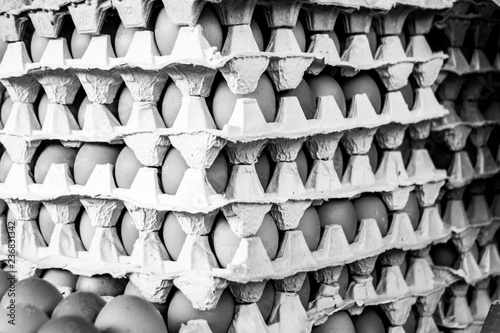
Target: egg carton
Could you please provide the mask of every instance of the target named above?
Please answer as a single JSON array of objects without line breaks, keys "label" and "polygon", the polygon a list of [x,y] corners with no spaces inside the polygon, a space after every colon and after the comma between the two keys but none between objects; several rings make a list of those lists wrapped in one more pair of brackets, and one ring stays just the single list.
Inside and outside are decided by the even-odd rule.
[{"label": "egg carton", "polygon": [[[112,176],[104,178],[95,170],[85,190],[78,193],[82,186],[73,186],[69,192],[62,189],[72,182],[67,172],[67,166],[52,166],[44,184],[29,184],[29,178],[24,178],[24,188],[40,188],[51,194],[29,199],[19,191],[6,200],[22,222],[18,227],[20,258],[27,254],[39,268],[64,267],[78,274],[98,274],[109,273],[117,277],[132,272],[154,274],[166,279],[182,280],[202,271],[206,279],[211,282],[226,279],[243,282],[288,276],[297,273],[345,263],[381,253],[391,248],[415,249],[423,246],[422,242],[430,243],[436,240],[418,230],[416,235],[406,214],[395,215],[387,237],[382,238],[374,220],[362,221],[355,244],[349,245],[340,227],[336,226],[325,231],[319,250],[311,253],[307,248],[301,232],[288,230],[296,227],[290,220],[278,221],[278,228],[287,230],[277,260],[270,262],[259,238],[243,238],[229,270],[220,270],[209,248],[207,234],[215,213],[207,215],[176,213],[183,227],[189,234],[178,262],[168,262],[168,256],[155,230],[159,230],[164,213],[151,208],[140,208],[127,201],[125,205],[142,230],[133,256],[126,256],[114,228],[123,206],[122,200],[108,197],[105,187],[113,186]],[[78,213],[80,204],[84,205],[94,224],[99,228],[88,251],[82,251],[81,241],[76,234],[73,223]],[[37,213],[41,200],[61,227],[57,227],[47,248],[33,219]],[[7,186],[14,178],[19,190],[19,177],[15,173],[19,166],[13,166],[14,173],[8,175]],[[230,224],[238,235],[249,237],[253,232],[241,235],[241,227]],[[343,242],[345,250],[339,252],[339,246]],[[430,221],[421,222],[421,226],[430,225]],[[31,215],[27,216],[24,210],[29,208]],[[58,221],[69,214],[64,223]],[[254,232],[259,228],[252,225]],[[306,209],[310,202],[305,202]],[[263,209],[270,210],[269,205]]]},{"label": "egg carton", "polygon": [[26,26],[28,18],[23,14],[21,9],[23,5],[24,5],[30,2],[27,0],[15,0],[11,1],[5,1],[0,4],[0,25],[1,29],[0,38],[5,41],[12,42],[22,40]]},{"label": "egg carton", "polygon": [[[185,135],[174,135],[188,130],[181,127],[186,126],[185,122],[194,122],[186,113],[202,113],[198,116],[206,119],[204,123],[187,124],[192,132],[202,130],[218,134],[229,140],[237,141],[275,138],[279,134],[287,133],[288,137],[304,136],[313,133],[325,133],[360,127],[372,128],[388,122],[390,118],[402,124],[409,124],[422,121],[429,118],[440,116],[445,113],[444,109],[436,102],[430,90],[426,89],[417,89],[417,101],[413,111],[408,111],[399,92],[388,94],[382,115],[377,116],[369,104],[368,100],[362,95],[355,97],[348,119],[344,120],[341,115],[332,98],[322,98],[319,104],[315,120],[306,121],[303,115],[298,114],[302,111],[296,110],[294,117],[301,117],[303,125],[307,122],[310,126],[300,126],[291,123],[291,116],[278,115],[278,122],[288,121],[290,124],[265,124],[262,119],[237,114],[237,111],[241,113],[241,105],[237,105],[231,120],[221,135],[219,131],[207,131],[207,127],[214,127],[213,121],[209,115],[203,100],[195,97],[185,97],[179,118],[188,117],[175,123],[173,129],[160,129],[163,124],[154,105],[154,100],[158,98],[159,92],[163,79],[159,78],[154,73],[157,84],[152,91],[153,96],[141,97],[147,100],[154,99],[150,104],[138,102],[132,113],[132,119],[127,126],[117,128],[118,122],[109,112],[95,103],[88,106],[93,111],[88,113],[86,125],[83,130],[73,129],[76,125],[73,117],[66,112],[59,109],[59,113],[63,111],[64,117],[58,117],[57,121],[62,121],[66,118],[68,123],[55,125],[47,121],[46,132],[56,128],[63,133],[40,134],[37,138],[36,132],[28,135],[31,140],[27,144],[25,154],[30,158],[34,149],[29,149],[30,143],[35,146],[43,139],[60,139],[67,140],[69,145],[79,141],[117,141],[124,136],[125,142],[133,147],[141,162],[146,164],[158,165],[162,160],[169,142],[163,136],[170,134],[173,144],[184,142]],[[32,132],[39,127],[35,119],[32,120],[34,124],[24,123],[17,125],[27,127],[19,131]],[[249,127],[243,136],[241,132],[233,133],[237,128],[232,128],[237,120],[240,124],[245,120],[244,126]],[[281,113],[286,106],[292,104],[294,109],[301,109],[297,102],[293,102],[284,100],[280,107]],[[149,131],[156,128],[156,133],[162,135],[162,138],[155,134],[143,133],[144,129],[149,127]],[[18,131],[13,130],[5,141],[12,140],[18,142],[18,138],[12,139]],[[100,95],[99,103],[108,102],[112,97]],[[92,89],[93,99],[97,98],[97,86],[93,85],[87,89]],[[112,96],[116,93],[117,85],[115,85],[108,94]],[[257,106],[247,102],[243,104],[247,108],[255,108]],[[268,131],[257,130],[257,126],[266,125]],[[334,110],[320,110],[329,106],[333,104]],[[153,156],[144,156],[146,152],[150,153],[153,149]],[[58,45],[64,49],[65,43],[60,41]],[[8,149],[14,155],[13,158],[17,160],[15,151]],[[259,124],[245,124],[249,121],[258,122]],[[88,81],[83,84],[89,86],[92,81]],[[131,87],[138,96],[137,88]],[[101,42],[105,42],[106,36],[102,37]],[[19,44],[18,50],[22,51],[22,45]],[[138,136],[134,138],[130,137],[132,133]],[[147,151],[141,153],[139,147]],[[127,76],[127,80],[132,80],[133,77]],[[34,114],[25,115],[34,118]],[[63,135],[66,131],[72,134]],[[177,147],[183,152],[182,147]],[[192,133],[193,139],[196,133]],[[181,140],[175,140],[178,136]],[[146,138],[149,144],[145,143]],[[290,128],[288,132],[286,127]],[[45,132],[43,128],[41,133]]]}]

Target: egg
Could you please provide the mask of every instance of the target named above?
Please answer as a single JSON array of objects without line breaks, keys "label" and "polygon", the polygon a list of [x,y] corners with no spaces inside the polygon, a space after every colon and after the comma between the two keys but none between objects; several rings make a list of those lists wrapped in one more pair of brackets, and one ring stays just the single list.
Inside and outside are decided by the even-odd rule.
[{"label": "egg", "polygon": [[55,227],[55,225],[51,218],[47,209],[44,205],[41,205],[39,212],[38,219],[39,228],[43,238],[47,244],[49,244],[51,239],[52,234]]},{"label": "egg", "polygon": [[135,242],[139,237],[139,231],[136,227],[133,219],[131,214],[126,210],[122,217],[120,228],[120,236],[124,247],[128,255],[131,255],[134,247]]},{"label": "egg", "polygon": [[450,240],[446,243],[436,244],[432,246],[430,251],[430,255],[435,265],[442,266],[453,267],[459,258],[459,254],[456,248]]},{"label": "egg", "polygon": [[350,282],[350,277],[349,272],[347,266],[343,266],[338,280],[339,288],[339,293],[342,298],[345,299],[346,293],[348,289]]},{"label": "egg", "polygon": [[340,42],[338,36],[333,29],[332,31],[328,32],[328,36],[332,39],[336,49],[338,51],[339,55],[341,55],[343,51],[341,48]]},{"label": "egg", "polygon": [[382,320],[377,312],[371,307],[366,307],[360,315],[351,317],[356,332],[371,333],[385,333],[386,331]]},{"label": "egg", "polygon": [[[92,36],[87,34],[82,34],[78,33],[77,29],[74,29],[71,38],[71,42],[69,43],[71,46],[71,53],[74,59],[78,59],[82,58],[87,49],[87,48],[90,43]],[[110,35],[111,43],[113,44],[115,39],[114,37],[116,33],[117,28],[114,24],[109,21],[105,21],[103,25],[101,30],[100,35]]]},{"label": "egg", "polygon": [[412,110],[414,103],[415,94],[412,86],[411,83],[409,83],[399,90],[401,93],[409,109]]},{"label": "egg", "polygon": [[256,303],[261,313],[264,320],[265,322],[269,319],[271,312],[273,308],[275,295],[275,289],[274,284],[271,280],[266,283],[266,284],[261,297]]},{"label": "egg", "polygon": [[[259,51],[264,51],[265,47],[264,42],[264,38],[261,30],[258,24],[255,20],[252,20],[250,26],[253,36],[257,44]],[[1,59],[1,50],[0,52],[0,61]]]},{"label": "egg", "polygon": [[[328,319],[321,325],[313,327],[312,333],[356,333],[355,328],[350,316],[345,311],[341,311],[335,313],[328,317]],[[359,331],[361,333],[365,332]]]},{"label": "egg", "polygon": [[[82,100],[79,106],[77,119],[78,123],[83,130],[85,123],[85,117],[87,109],[87,105],[90,104],[89,98],[85,96]],[[111,104],[102,104],[103,106],[107,108],[112,115],[118,120],[119,116],[118,105],[118,100],[117,100]]]},{"label": "egg", "polygon": [[303,234],[308,247],[310,251],[315,251],[319,245],[321,233],[321,225],[319,216],[316,210],[313,206],[311,206],[305,210],[304,214],[300,220],[297,228],[295,229],[302,231]]},{"label": "egg", "polygon": [[70,173],[73,173],[75,161],[77,154],[77,149],[71,148],[67,148],[60,144],[57,143],[48,145],[41,153],[36,161],[34,171],[34,179],[36,183],[43,183],[48,172],[52,164],[67,164],[69,168]]},{"label": "egg", "polygon": [[140,168],[144,167],[143,166],[136,156],[133,150],[126,145],[121,151],[118,156],[116,161],[115,172],[115,178],[117,186],[121,188],[130,188]]},{"label": "egg", "polygon": [[324,203],[317,209],[321,224],[321,227],[334,224],[341,225],[347,240],[350,244],[353,242],[356,234],[357,228],[357,223],[358,219],[357,216],[356,211],[351,201],[347,200],[333,200]]},{"label": "egg", "polygon": [[207,172],[207,178],[209,182],[212,186],[215,191],[220,194],[224,193],[229,179],[229,173],[228,162],[224,154],[220,153],[214,161],[210,167]]},{"label": "egg", "polygon": [[[15,302],[15,311],[13,314],[9,308],[2,308],[0,315],[0,331],[3,333],[37,333],[40,327],[42,327],[49,319],[48,315],[32,304]],[[15,326],[10,322],[9,321],[14,319]]]},{"label": "egg", "polygon": [[167,333],[167,329],[164,321],[160,314],[153,305],[146,300],[140,297],[132,295],[120,295],[108,302],[100,312],[95,322],[95,326],[103,332],[120,332],[137,333],[150,332]]},{"label": "egg", "polygon": [[5,150],[0,159],[0,182],[4,183],[10,170],[13,163],[13,162],[10,156],[7,152]]},{"label": "egg", "polygon": [[77,316],[64,316],[56,318],[50,320],[43,325],[37,333],[63,333],[74,332],[97,333],[101,333],[92,323],[81,317]]},{"label": "egg", "polygon": [[127,53],[133,38],[136,31],[141,31],[137,28],[126,28],[121,22],[117,29],[114,42],[116,57],[125,57]]},{"label": "egg", "polygon": [[6,125],[12,109],[14,103],[13,101],[9,96],[2,101],[2,104],[0,110],[0,117],[1,121],[4,126]]},{"label": "egg", "polygon": [[367,36],[371,52],[373,56],[374,56],[377,50],[378,45],[377,41],[377,37],[375,29],[371,26],[369,31],[367,34]]},{"label": "egg", "polygon": [[[230,228],[229,224],[224,216],[221,216],[216,222],[212,230],[212,234],[214,253],[221,267],[226,268],[231,262],[240,244],[240,238],[237,237]],[[266,214],[263,219],[263,221],[255,236],[260,238],[270,260],[274,260],[278,252],[279,238],[278,230],[275,223],[270,214]]]},{"label": "egg", "polygon": [[402,274],[403,276],[403,278],[406,274],[408,266],[407,267],[407,262],[406,257],[403,257],[403,261],[402,262],[399,266]]},{"label": "egg", "polygon": [[30,277],[15,283],[14,287],[15,293],[6,293],[2,299],[0,306],[4,308],[14,301],[16,304],[27,303],[35,306],[50,316],[57,305],[63,298],[58,289],[52,284],[42,279],[34,277]]},{"label": "egg", "polygon": [[409,311],[409,315],[405,323],[402,327],[403,327],[405,333],[415,333],[417,328],[417,321],[414,310]]},{"label": "egg", "polygon": [[82,275],[78,279],[76,285],[76,290],[79,291],[91,292],[97,295],[102,296],[117,296],[123,294],[128,280],[121,278],[122,279],[114,278],[109,275],[98,275],[89,277]]},{"label": "egg", "polygon": [[413,192],[410,192],[407,203],[406,204],[402,211],[407,213],[409,217],[414,230],[416,230],[418,227],[420,215],[420,210],[417,198]]},{"label": "egg", "polygon": [[470,249],[470,251],[474,259],[478,264],[479,262],[479,251],[476,243],[474,243]]},{"label": "egg", "polygon": [[0,298],[3,297],[10,287],[11,286],[11,282],[14,283],[15,281],[15,277],[14,277],[8,272],[2,269],[0,269]]},{"label": "egg", "polygon": [[[43,94],[38,104],[38,108],[37,112],[39,121],[42,126],[43,126],[46,116],[48,108],[49,102],[49,100],[47,94]],[[78,114],[78,110],[70,105],[66,105],[73,116],[76,118]]]},{"label": "egg", "polygon": [[342,152],[338,146],[335,152],[333,160],[334,168],[336,172],[339,179],[341,179],[343,174],[344,166],[344,161]]},{"label": "egg", "polygon": [[308,273],[306,276],[303,283],[301,288],[297,293],[297,294],[304,309],[307,309],[311,293],[311,284]]},{"label": "egg", "polygon": [[121,90],[118,101],[118,117],[120,121],[121,124],[126,125],[127,125],[129,119],[132,111],[133,105],[135,101],[133,97],[131,92],[127,86],[123,86],[125,87]]},{"label": "egg", "polygon": [[380,115],[382,108],[382,98],[381,93],[377,84],[373,78],[369,75],[365,73],[361,73],[351,77],[345,78],[339,82],[341,86],[346,100],[347,106],[349,110],[353,97],[358,94],[366,94],[369,100],[374,108],[376,113]]},{"label": "egg", "polygon": [[271,169],[270,160],[266,151],[263,151],[259,157],[255,165],[256,172],[263,189],[265,190],[267,187],[271,178]]},{"label": "egg", "polygon": [[308,79],[306,81],[314,95],[316,99],[320,97],[329,96],[333,96],[343,116],[346,117],[347,112],[346,109],[346,102],[344,94],[341,87],[337,81],[333,78],[325,74],[319,74],[321,75],[311,77]]},{"label": "egg", "polygon": [[39,36],[38,32],[35,30],[32,36],[31,43],[31,48],[30,46],[31,51],[32,61],[36,63],[37,62],[39,62],[46,48],[49,41],[49,38],[47,38]]},{"label": "egg", "polygon": [[165,219],[162,229],[162,235],[164,242],[166,248],[172,260],[177,260],[181,251],[183,244],[184,246],[185,239],[187,235],[183,230],[180,225],[177,218],[173,212],[168,212]]},{"label": "egg", "polygon": [[[161,55],[168,55],[172,53],[180,28],[173,22],[169,18],[165,9],[163,8],[159,13],[156,20],[154,31],[157,46]],[[222,28],[214,11],[209,6],[205,6],[197,22],[202,28],[202,33],[210,45],[217,47],[218,50],[221,50],[224,39]]]},{"label": "egg", "polygon": [[252,98],[256,100],[266,122],[273,122],[275,118],[277,104],[273,86],[271,81],[265,73],[259,79],[255,91],[244,95],[234,94],[229,88],[226,81],[222,80],[218,85],[214,93],[212,105],[212,114],[217,128],[222,129],[224,125],[228,123],[232,115],[236,102],[238,98]]},{"label": "egg", "polygon": [[300,20],[299,21],[298,19],[296,24],[292,29],[292,31],[296,39],[298,44],[301,51],[301,52],[305,52],[306,50],[306,38],[304,28]]},{"label": "egg", "polygon": [[81,185],[85,185],[87,182],[96,165],[109,164],[114,166],[120,152],[120,146],[97,143],[85,143],[78,152],[75,159],[74,173],[75,183]]},{"label": "egg", "polygon": [[374,285],[375,289],[378,285],[379,280],[380,276],[380,272],[376,269],[374,269],[371,273],[373,287]]},{"label": "egg", "polygon": [[297,165],[298,172],[301,179],[304,185],[306,183],[309,171],[308,168],[308,164],[306,156],[303,150],[300,150],[297,155],[295,162]]},{"label": "egg", "polygon": [[161,109],[162,117],[167,127],[172,127],[182,106],[182,98],[183,96],[181,90],[177,86],[174,81],[170,81],[167,86],[165,90],[161,104]]},{"label": "egg", "polygon": [[92,225],[90,217],[86,211],[84,210],[80,216],[80,219],[78,225],[78,232],[82,241],[82,243],[86,250],[89,250],[90,248],[93,237],[94,236],[96,227]]},{"label": "egg", "polygon": [[43,276],[43,280],[45,280],[57,287],[68,287],[74,290],[76,286],[76,284],[78,277],[69,271],[60,269],[50,269],[45,272]]},{"label": "egg", "polygon": [[[172,147],[168,152],[163,163],[161,171],[161,178],[164,192],[168,194],[175,195],[183,178],[188,166],[179,151]],[[210,183],[216,192],[223,193],[227,185],[229,178],[229,172],[226,159],[223,154],[219,154],[212,165],[207,171],[207,178]]]},{"label": "egg", "polygon": [[304,113],[307,119],[313,119],[316,112],[316,99],[314,94],[307,82],[303,79],[298,86],[294,89],[285,91],[280,94],[280,97],[289,97],[293,96],[297,98]]},{"label": "egg", "polygon": [[8,44],[7,42],[2,39],[0,39],[0,63],[3,59],[3,57],[6,51]]},{"label": "egg", "polygon": [[181,324],[186,324],[189,320],[196,319],[202,319],[206,320],[210,328],[213,333],[226,333],[230,326],[234,315],[234,308],[235,304],[231,293],[226,289],[222,294],[218,303],[214,309],[206,311],[201,311],[193,308],[191,301],[183,295],[181,291],[177,290],[174,294],[171,300],[168,311],[168,320],[167,324],[169,333],[178,333],[181,327]]},{"label": "egg", "polygon": [[[125,295],[134,295],[142,298],[147,300],[142,294],[135,284],[130,281],[129,281],[125,289],[124,294]],[[164,321],[167,322],[168,308],[168,303],[158,303],[150,302],[160,313],[162,316]],[[171,287],[166,288],[168,289],[162,291],[167,294],[171,291]]]},{"label": "egg", "polygon": [[77,291],[66,296],[57,306],[52,314],[52,318],[57,318],[67,316],[79,316],[86,319],[91,322],[94,322],[102,308],[105,306],[106,302],[103,298],[91,292]]},{"label": "egg", "polygon": [[1,199],[0,200],[0,214],[6,213],[5,212],[8,207],[5,201]]},{"label": "egg", "polygon": [[387,232],[389,223],[388,218],[388,214],[385,205],[381,199],[374,195],[366,195],[354,200],[354,206],[356,210],[356,214],[358,218],[358,222],[364,219],[375,219],[382,235],[385,236]]}]

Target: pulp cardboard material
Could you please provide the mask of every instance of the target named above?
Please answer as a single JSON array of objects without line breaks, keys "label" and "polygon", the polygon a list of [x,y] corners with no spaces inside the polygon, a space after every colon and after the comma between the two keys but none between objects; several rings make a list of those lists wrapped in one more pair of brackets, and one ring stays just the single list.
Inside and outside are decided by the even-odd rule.
[{"label": "pulp cardboard material", "polygon": [[67,6],[68,9],[76,28],[80,34],[85,34],[98,35],[102,28],[106,15],[107,10],[111,7],[111,0],[94,0],[90,1],[70,0],[71,4]]},{"label": "pulp cardboard material", "polygon": [[112,5],[117,11],[119,15],[122,22],[126,28],[147,28],[149,23],[155,2],[154,0],[112,0]]}]

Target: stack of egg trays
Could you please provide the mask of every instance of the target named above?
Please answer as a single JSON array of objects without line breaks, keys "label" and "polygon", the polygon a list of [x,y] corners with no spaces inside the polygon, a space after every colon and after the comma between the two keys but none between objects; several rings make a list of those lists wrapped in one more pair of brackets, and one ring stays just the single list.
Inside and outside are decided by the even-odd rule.
[{"label": "stack of egg trays", "polygon": [[[165,302],[167,288],[173,283],[200,309],[212,309],[228,284],[239,303],[232,329],[237,332],[251,324],[257,332],[267,323],[251,320],[258,311],[254,302],[259,299],[267,279],[276,280],[277,292],[274,312],[267,324],[280,332],[306,331],[340,309],[360,312],[363,306],[381,304],[394,328],[403,325],[414,302],[419,302],[421,330],[435,326],[431,316],[446,284],[433,271],[425,259],[429,245],[449,239],[452,230],[441,221],[435,202],[447,175],[435,169],[427,151],[417,144],[406,169],[399,151],[406,129],[417,143],[429,136],[430,120],[444,116],[448,112],[438,103],[430,86],[435,82],[446,55],[430,51],[424,36],[430,29],[435,10],[451,7],[452,1],[374,1],[369,9],[364,1],[262,1],[257,4],[266,6],[267,20],[273,31],[267,50],[261,53],[253,43],[237,44],[237,40],[253,40],[249,25],[256,1],[219,1],[216,5],[223,24],[229,25],[226,43],[220,53],[209,46],[196,23],[205,1],[163,2],[182,27],[173,51],[170,56],[159,56],[151,31],[137,32],[125,58],[115,59],[108,35],[98,35],[108,8],[113,4],[127,27],[146,27],[153,1],[130,1],[54,1],[12,2],[12,9],[0,8],[3,38],[10,43],[0,67],[0,80],[14,101],[12,113],[0,134],[0,140],[15,163],[0,191],[17,219],[16,244],[22,271],[28,276],[38,269],[63,267],[77,274],[128,275],[150,301]],[[253,91],[261,74],[267,69],[278,91],[296,88],[305,73],[318,74],[326,66],[339,67],[347,77],[363,70],[376,69],[388,91],[382,113],[377,116],[366,95],[355,95],[347,119],[342,116],[333,96],[319,98],[315,119],[306,120],[296,97],[281,98],[275,123],[266,123],[254,99],[238,99],[231,119],[222,130],[217,130],[204,100],[219,69],[233,92],[243,94]],[[380,192],[392,212],[404,208],[410,191],[414,190],[424,211],[418,229],[414,231],[406,213],[395,213],[387,236],[382,237],[374,219],[362,220],[355,242],[349,245],[340,226],[325,227],[318,251],[310,252],[300,231],[294,231],[306,207],[332,198],[350,198],[365,192]],[[115,188],[111,165],[97,166],[85,186],[74,185],[66,165],[53,165],[43,184],[34,184],[28,173],[28,165],[41,141],[54,139],[74,148],[85,142],[126,143],[144,165],[129,190]],[[206,237],[219,209],[224,213],[233,231],[243,240],[229,268],[219,269]],[[176,195],[161,194],[155,168],[161,164],[170,144],[179,150],[189,166]],[[157,234],[166,212],[173,210],[188,236],[178,261],[171,261]],[[181,110],[172,128],[166,128],[155,106],[169,76],[184,94]],[[95,34],[82,60],[71,60],[65,40],[58,37],[63,15],[69,12],[79,33]],[[205,170],[225,146],[234,168],[225,194],[218,196],[208,183]],[[270,261],[259,238],[253,236],[269,210],[284,235],[277,259]],[[112,102],[123,80],[136,100],[128,125],[122,127],[103,105]],[[114,227],[124,206],[131,214],[141,234],[131,256],[126,256]],[[40,36],[52,38],[39,63],[31,63],[22,39],[26,12]],[[89,250],[85,252],[73,225],[80,206],[84,206],[97,230]],[[253,164],[266,145],[277,165],[268,189],[262,189]],[[302,7],[308,15],[308,29],[313,32],[309,52],[301,53],[291,30]],[[313,271],[322,288],[305,312],[296,295],[308,271]],[[80,128],[66,106],[72,103],[80,84],[90,100],[84,128]],[[340,11],[344,12],[349,36],[345,51],[341,56],[328,36]],[[315,161],[305,186],[300,181],[294,159],[304,143]],[[56,225],[48,247],[43,241],[35,221],[42,202]],[[338,179],[331,160],[340,140],[351,156],[343,179]],[[50,101],[44,125],[38,123],[32,106],[41,85]],[[413,73],[418,85],[415,105],[410,112],[399,91]],[[379,170],[373,174],[366,155],[374,137],[385,150]],[[338,275],[346,263],[355,277],[344,301],[338,294]],[[375,58],[371,57],[366,35],[374,17],[382,41]],[[384,261],[383,277],[375,291],[370,275],[379,254]],[[397,36],[408,18],[412,37],[405,53]],[[398,265],[408,249],[414,254],[405,282]],[[137,8],[138,17],[128,17],[122,6]],[[5,254],[7,237],[4,229],[0,239]]]},{"label": "stack of egg trays", "polygon": [[[488,206],[484,193],[486,182],[470,185],[474,181],[491,178],[499,172],[499,167],[487,145],[490,133],[498,121],[498,116],[483,115],[479,108],[482,91],[491,75],[500,69],[498,61],[499,55],[497,49],[493,66],[484,52],[491,32],[500,22],[493,20],[491,16],[498,6],[491,2],[482,2],[458,1],[439,23],[450,41],[448,62],[443,66],[438,93],[443,105],[450,111],[447,116],[434,122],[432,130],[439,134],[453,154],[453,159],[448,171],[448,180],[446,186],[447,203],[443,218],[444,222],[452,227],[452,240],[460,254],[459,262],[452,268],[446,267],[435,267],[435,271],[451,285],[450,290],[452,295],[447,310],[441,303],[436,314],[436,320],[440,326],[455,332],[480,332],[492,301],[488,293],[491,277],[500,275],[500,257],[494,236],[500,225],[498,220],[493,218],[492,212]],[[468,29],[472,40],[473,49],[471,60],[467,61],[461,50]],[[466,147],[468,138],[474,147],[475,165],[473,165]],[[479,263],[475,260],[470,250],[476,241],[480,249]],[[465,190],[470,193],[470,203],[465,210],[463,198]],[[467,302],[467,293],[470,285],[474,286],[471,303]]]}]

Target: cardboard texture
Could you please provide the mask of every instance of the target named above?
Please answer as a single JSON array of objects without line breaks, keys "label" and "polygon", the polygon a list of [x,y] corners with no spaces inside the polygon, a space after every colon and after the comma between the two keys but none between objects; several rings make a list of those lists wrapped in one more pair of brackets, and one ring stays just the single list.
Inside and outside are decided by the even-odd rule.
[{"label": "cardboard texture", "polygon": [[[251,1],[211,0],[228,32],[222,50],[210,46],[197,22],[206,1],[163,1],[169,17],[181,28],[171,55],[160,56],[153,31],[136,31],[126,56],[116,59],[109,35],[99,35],[108,11],[114,7],[126,28],[148,27],[154,0],[94,0],[0,3],[0,38],[10,42],[0,65],[0,81],[14,102],[9,119],[0,131],[0,140],[14,162],[5,182],[0,184],[0,195],[15,215],[20,276],[31,276],[46,268],[63,268],[86,276],[106,273],[116,277],[128,276],[149,301],[163,303],[174,284],[200,310],[214,309],[224,289],[229,287],[238,302],[229,332],[308,332],[338,310],[360,313],[365,306],[380,305],[390,324],[389,332],[401,332],[412,307],[418,310],[417,332],[438,332],[438,325],[456,331],[474,331],[485,319],[492,300],[487,293],[492,278],[500,274],[500,256],[492,236],[499,226],[494,202],[490,211],[484,195],[473,195],[466,209],[462,197],[464,187],[476,179],[490,178],[500,169],[486,144],[496,120],[483,116],[478,105],[478,87],[464,77],[493,72],[500,61],[490,62],[483,50],[492,25],[473,20],[458,7],[438,23],[450,40],[448,52],[433,52],[426,40],[435,12],[453,6],[452,0],[302,1],[273,0]],[[238,98],[228,123],[218,129],[207,104],[218,70],[234,94],[245,95],[255,91],[259,79],[267,70],[277,91],[295,89],[306,74],[318,75],[327,67],[339,68],[342,75],[351,76],[361,71],[375,70],[386,90],[381,114],[377,114],[366,93],[354,96],[345,118],[333,96],[319,96],[313,119],[306,119],[297,97],[279,98],[275,122],[267,123],[255,98]],[[68,165],[52,165],[43,184],[34,183],[28,167],[40,143],[58,139],[66,146],[78,147],[84,142],[126,143],[143,165],[129,190],[116,187],[112,165],[97,165],[86,185],[74,185]],[[380,193],[392,215],[387,234],[383,237],[374,219],[362,219],[351,245],[339,225],[324,226],[317,251],[310,251],[298,224],[308,206],[339,198],[350,198],[372,192]],[[209,233],[219,211],[225,216],[232,230],[241,240],[231,263],[223,270],[210,247]],[[180,151],[188,166],[175,196],[162,193],[157,170],[171,145]],[[187,236],[177,261],[172,261],[159,235],[165,215],[172,210]],[[181,108],[171,129],[162,120],[157,104],[170,76],[183,95]],[[79,33],[94,35],[82,59],[72,59],[65,39],[59,37],[63,19],[69,13]],[[224,147],[233,166],[227,189],[218,195],[207,179],[207,170]],[[433,132],[438,132],[454,155],[448,171],[436,169],[422,142]],[[270,260],[261,239],[255,236],[266,213],[270,213],[282,234],[276,259]],[[33,64],[22,39],[28,15],[39,35],[50,39],[41,60]],[[129,122],[123,126],[104,105],[113,102],[123,82],[129,89],[134,100]],[[461,255],[454,267],[437,267],[428,259],[430,246],[451,240]],[[265,52],[259,51],[250,26],[256,4],[263,7],[271,35]],[[124,208],[131,214],[139,236],[128,256],[115,227]],[[85,250],[74,223],[82,205],[96,230],[89,249]],[[265,322],[255,302],[260,298],[266,281],[273,279],[277,290],[270,318]],[[261,186],[255,164],[265,148],[276,165],[267,188]],[[307,273],[313,271],[320,288],[304,309],[297,294]],[[302,52],[292,30],[302,9],[311,38],[307,52]],[[89,99],[83,128],[69,110],[81,85]],[[55,226],[50,242],[46,245],[36,221],[41,203],[46,207]],[[342,54],[329,36],[341,11],[345,17],[347,40]],[[407,214],[401,211],[413,190],[422,211],[415,231]],[[295,158],[304,146],[313,160],[305,184],[301,180]],[[42,87],[49,100],[45,121],[40,125],[33,104]],[[332,160],[340,142],[349,157],[343,175],[338,176]],[[339,274],[346,264],[353,278],[344,299],[339,294]],[[410,75],[415,81],[415,103],[409,108],[399,89],[407,85]],[[474,30],[474,48],[469,61],[460,50],[468,28]],[[383,150],[377,170],[372,169],[368,154],[374,138]],[[182,326],[181,332],[211,332],[206,321],[193,320]],[[406,164],[399,149],[407,131],[412,139],[411,157]],[[373,23],[381,41],[373,56],[367,36]],[[4,258],[7,247],[7,231],[0,222],[0,242]],[[444,191],[448,191],[448,202],[441,217],[437,203]],[[398,36],[406,24],[410,33],[405,51]],[[376,286],[371,275],[377,261],[383,266]],[[474,146],[474,165],[464,148],[469,137]],[[481,250],[478,262],[469,251],[476,240]],[[453,295],[446,306],[440,299],[448,286]],[[404,275],[399,266],[408,250],[408,271]],[[474,284],[471,303],[467,303],[468,284]],[[480,3],[467,5],[487,13]]]}]

